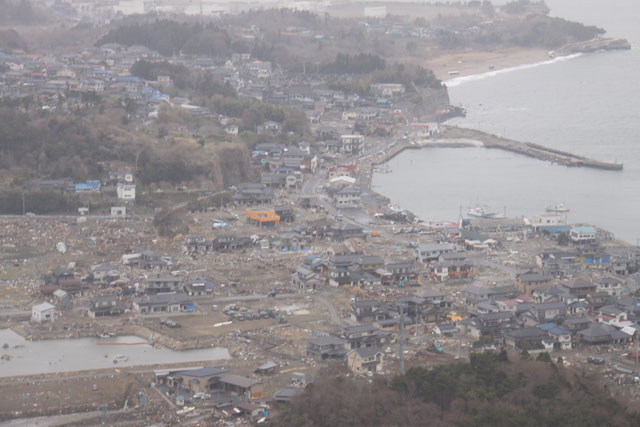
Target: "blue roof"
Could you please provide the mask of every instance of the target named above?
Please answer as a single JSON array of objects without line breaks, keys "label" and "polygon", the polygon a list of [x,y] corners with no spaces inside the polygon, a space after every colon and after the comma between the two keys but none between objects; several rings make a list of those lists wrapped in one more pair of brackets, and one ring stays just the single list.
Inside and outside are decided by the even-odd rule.
[{"label": "blue roof", "polygon": [[548,330],[549,333],[555,335],[568,335],[569,333],[569,331],[562,327],[559,327],[557,326],[553,328]]},{"label": "blue roof", "polygon": [[537,325],[538,328],[549,331],[550,330],[558,326],[554,323],[550,322],[548,323],[541,323]]},{"label": "blue roof", "polygon": [[578,233],[585,234],[596,233],[596,231],[594,227],[588,226],[577,226],[573,227]]},{"label": "blue roof", "polygon": [[118,82],[135,83],[141,83],[145,80],[141,78],[136,76],[120,76],[116,78],[117,83]]},{"label": "blue roof", "polygon": [[540,329],[544,330],[554,335],[565,335],[570,334],[568,330],[562,327],[556,325],[555,323],[550,322],[548,323],[541,323],[536,326]]}]

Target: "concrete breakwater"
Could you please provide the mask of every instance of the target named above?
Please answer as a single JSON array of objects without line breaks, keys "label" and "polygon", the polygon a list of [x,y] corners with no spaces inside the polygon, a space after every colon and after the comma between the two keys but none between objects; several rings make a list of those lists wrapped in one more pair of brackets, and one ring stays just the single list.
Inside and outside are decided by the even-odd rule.
[{"label": "concrete breakwater", "polygon": [[379,155],[372,159],[372,165],[380,165],[390,160],[407,149],[419,149],[429,147],[480,147],[500,149],[520,154],[537,159],[571,167],[585,167],[606,170],[623,170],[623,163],[605,162],[527,142],[522,142],[509,139],[477,130],[448,126],[442,126],[437,136],[427,140],[410,142],[406,141],[399,142],[390,147],[382,156]]},{"label": "concrete breakwater", "polygon": [[619,163],[605,162],[566,152],[546,147],[533,143],[516,141],[480,131],[444,125],[440,134],[440,138],[458,139],[462,138],[480,141],[487,148],[494,148],[506,150],[527,156],[554,163],[571,167],[586,167],[607,170],[623,170],[623,164]]}]

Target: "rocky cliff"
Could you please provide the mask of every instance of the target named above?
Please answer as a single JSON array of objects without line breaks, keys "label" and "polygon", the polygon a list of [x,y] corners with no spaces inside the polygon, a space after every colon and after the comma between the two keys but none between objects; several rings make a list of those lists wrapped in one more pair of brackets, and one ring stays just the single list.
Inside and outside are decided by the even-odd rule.
[{"label": "rocky cliff", "polygon": [[588,53],[603,50],[609,51],[610,50],[627,50],[631,49],[631,44],[626,39],[618,38],[597,38],[591,40],[573,43],[566,45],[554,52],[554,55],[559,56],[577,53]]}]

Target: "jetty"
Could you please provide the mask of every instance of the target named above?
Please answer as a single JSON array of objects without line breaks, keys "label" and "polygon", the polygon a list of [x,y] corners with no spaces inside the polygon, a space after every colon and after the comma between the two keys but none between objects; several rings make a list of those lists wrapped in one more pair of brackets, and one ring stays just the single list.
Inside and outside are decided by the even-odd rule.
[{"label": "jetty", "polygon": [[623,169],[623,163],[600,161],[575,154],[543,146],[535,143],[516,141],[492,134],[476,130],[446,125],[441,125],[439,135],[420,140],[399,142],[393,145],[382,155],[372,157],[372,165],[380,165],[390,160],[405,150],[442,147],[481,147],[505,150],[541,160],[570,167],[584,167],[604,170],[619,171]]},{"label": "jetty", "polygon": [[509,139],[499,136],[476,130],[463,128],[452,126],[442,126],[439,138],[444,138],[452,140],[473,140],[480,141],[484,147],[505,150],[546,161],[571,167],[584,167],[597,169],[618,171],[623,169],[623,164],[615,162],[608,162],[592,159],[586,157],[528,142],[522,142]]}]

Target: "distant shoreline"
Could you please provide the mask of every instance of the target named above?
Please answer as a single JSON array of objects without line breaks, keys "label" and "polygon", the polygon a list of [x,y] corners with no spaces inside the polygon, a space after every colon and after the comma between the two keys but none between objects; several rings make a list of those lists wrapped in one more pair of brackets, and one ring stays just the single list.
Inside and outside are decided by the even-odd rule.
[{"label": "distant shoreline", "polygon": [[[548,50],[536,48],[507,48],[494,51],[480,51],[454,52],[444,53],[426,61],[422,65],[432,70],[437,78],[444,82],[450,79],[483,74],[488,72],[501,70],[524,65],[538,63],[549,59]],[[454,75],[450,74],[452,72],[458,72]]]},{"label": "distant shoreline", "polygon": [[525,69],[534,68],[539,66],[548,65],[558,62],[570,60],[578,57],[582,55],[582,53],[574,53],[563,56],[553,57],[554,58],[549,57],[545,60],[503,68],[495,70],[486,71],[482,73],[465,76],[457,76],[448,80],[445,80],[443,83],[447,88],[454,87],[467,82],[474,81],[483,80],[497,75]]},{"label": "distant shoreline", "polygon": [[605,38],[567,44],[554,51],[538,48],[504,48],[493,51],[446,52],[422,63],[433,71],[436,77],[445,83],[458,80],[477,80],[481,78],[469,78],[477,76],[489,77],[494,74],[500,74],[512,69],[514,70],[544,65],[577,57],[585,53],[604,51],[627,50],[632,47],[626,39],[616,38]]}]

